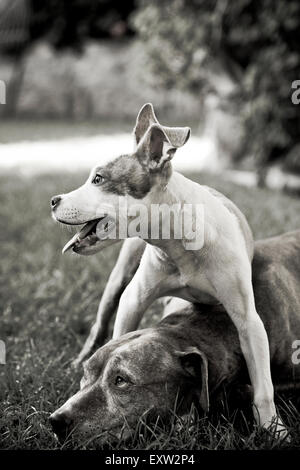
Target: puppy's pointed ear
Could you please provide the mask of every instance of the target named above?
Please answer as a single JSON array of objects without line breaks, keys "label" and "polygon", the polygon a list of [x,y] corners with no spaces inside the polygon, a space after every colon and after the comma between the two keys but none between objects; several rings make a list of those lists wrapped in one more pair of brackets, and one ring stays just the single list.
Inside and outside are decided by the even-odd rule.
[{"label": "puppy's pointed ear", "polygon": [[137,146],[146,133],[148,129],[152,124],[157,123],[158,123],[158,121],[155,115],[153,105],[150,103],[146,103],[140,110],[138,114],[135,127],[133,133],[134,135],[135,147]]},{"label": "puppy's pointed ear", "polygon": [[186,374],[195,379],[196,382],[199,381],[199,387],[196,387],[198,397],[201,408],[207,413],[209,409],[209,402],[208,379],[208,364],[207,359],[205,354],[195,347],[191,347],[183,351],[177,352],[177,355],[180,361],[182,367]]},{"label": "puppy's pointed ear", "polygon": [[137,148],[136,152],[140,160],[149,167],[150,170],[157,170],[163,167],[164,164],[172,159],[177,149],[186,143],[190,135],[190,128],[187,127],[181,128],[162,127],[158,122],[150,126]]}]

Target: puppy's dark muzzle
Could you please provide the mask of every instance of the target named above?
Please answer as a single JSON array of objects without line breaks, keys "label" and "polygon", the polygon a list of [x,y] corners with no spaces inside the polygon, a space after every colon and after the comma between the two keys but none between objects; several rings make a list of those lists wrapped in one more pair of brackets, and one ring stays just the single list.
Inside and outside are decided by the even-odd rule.
[{"label": "puppy's dark muzzle", "polygon": [[72,419],[62,413],[56,413],[52,415],[51,415],[49,419],[54,433],[58,436],[59,439],[65,439],[68,435],[70,432],[72,428]]}]

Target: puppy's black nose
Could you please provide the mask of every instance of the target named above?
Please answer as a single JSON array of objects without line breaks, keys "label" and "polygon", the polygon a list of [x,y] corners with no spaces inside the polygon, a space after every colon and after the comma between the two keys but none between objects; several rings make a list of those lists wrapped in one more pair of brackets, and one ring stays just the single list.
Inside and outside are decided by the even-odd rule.
[{"label": "puppy's black nose", "polygon": [[59,203],[61,199],[61,197],[59,196],[54,196],[51,200],[51,206],[53,210]]},{"label": "puppy's black nose", "polygon": [[68,429],[70,429],[72,422],[72,420],[64,414],[62,413],[54,413],[56,414],[49,416],[50,423],[55,434],[60,437],[64,437],[67,435]]}]

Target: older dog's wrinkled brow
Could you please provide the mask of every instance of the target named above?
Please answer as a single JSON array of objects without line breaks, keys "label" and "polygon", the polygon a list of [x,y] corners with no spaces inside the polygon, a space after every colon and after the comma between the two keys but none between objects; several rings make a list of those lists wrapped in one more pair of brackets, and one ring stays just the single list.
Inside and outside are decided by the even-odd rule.
[{"label": "older dog's wrinkled brow", "polygon": [[89,383],[94,382],[98,379],[99,375],[99,372],[96,370],[92,368],[86,366],[84,367],[83,368],[83,373],[82,380],[85,382]]},{"label": "older dog's wrinkled brow", "polygon": [[[124,359],[122,356],[118,355],[114,355],[106,361],[105,365],[104,363],[103,372],[104,370],[108,373],[114,370],[118,369],[122,366],[123,367],[124,363]],[[126,368],[126,367],[124,368],[125,370]]]},{"label": "older dog's wrinkled brow", "polygon": [[94,380],[98,379],[106,364],[107,363],[106,356],[101,350],[98,350],[92,357],[83,363],[83,368],[85,376],[89,377],[90,380]]}]

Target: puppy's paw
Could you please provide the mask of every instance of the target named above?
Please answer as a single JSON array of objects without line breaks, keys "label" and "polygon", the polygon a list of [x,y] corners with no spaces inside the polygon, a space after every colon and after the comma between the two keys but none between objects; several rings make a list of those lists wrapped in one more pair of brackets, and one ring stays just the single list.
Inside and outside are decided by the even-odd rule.
[{"label": "puppy's paw", "polygon": [[289,432],[285,425],[283,423],[279,416],[277,416],[272,419],[271,423],[267,424],[267,423],[263,426],[264,430],[266,430],[270,436],[272,438],[278,440],[282,442],[290,443],[291,441],[291,437]]}]

